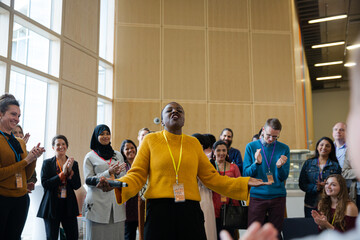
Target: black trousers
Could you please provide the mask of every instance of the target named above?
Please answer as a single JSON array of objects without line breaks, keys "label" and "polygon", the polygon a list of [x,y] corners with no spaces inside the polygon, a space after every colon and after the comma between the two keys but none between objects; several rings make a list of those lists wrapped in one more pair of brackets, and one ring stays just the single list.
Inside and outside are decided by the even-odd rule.
[{"label": "black trousers", "polygon": [[125,240],[135,240],[136,238],[136,232],[138,225],[138,221],[126,221],[125,224]]},{"label": "black trousers", "polygon": [[147,209],[146,213],[147,215],[144,230],[144,240],[166,240],[170,239],[175,240],[206,240],[206,235],[204,225],[204,216],[198,201],[185,200],[187,201],[175,204],[174,199],[169,199],[153,199],[147,200]]},{"label": "black trousers", "polygon": [[10,197],[0,196],[0,239],[13,240],[20,240],[23,229],[27,218],[30,201],[28,194],[21,197]]}]

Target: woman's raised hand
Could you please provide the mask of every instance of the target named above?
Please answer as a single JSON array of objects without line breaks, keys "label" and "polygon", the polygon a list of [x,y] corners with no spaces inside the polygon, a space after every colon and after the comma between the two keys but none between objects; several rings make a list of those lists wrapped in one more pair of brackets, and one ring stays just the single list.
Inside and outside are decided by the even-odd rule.
[{"label": "woman's raised hand", "polygon": [[45,149],[42,147],[40,147],[40,143],[38,143],[37,146],[33,147],[24,160],[27,161],[28,164],[32,163],[34,161],[43,154],[44,151],[45,153]]}]

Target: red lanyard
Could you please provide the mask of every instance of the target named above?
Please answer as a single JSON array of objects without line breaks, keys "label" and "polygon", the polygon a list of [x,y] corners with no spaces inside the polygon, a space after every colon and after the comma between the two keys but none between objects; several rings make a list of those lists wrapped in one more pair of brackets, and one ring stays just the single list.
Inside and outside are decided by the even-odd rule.
[{"label": "red lanyard", "polygon": [[111,165],[112,157],[109,162],[106,161],[108,160],[106,160],[100,156],[93,150],[93,151],[97,156],[103,160],[110,166],[111,166]]}]

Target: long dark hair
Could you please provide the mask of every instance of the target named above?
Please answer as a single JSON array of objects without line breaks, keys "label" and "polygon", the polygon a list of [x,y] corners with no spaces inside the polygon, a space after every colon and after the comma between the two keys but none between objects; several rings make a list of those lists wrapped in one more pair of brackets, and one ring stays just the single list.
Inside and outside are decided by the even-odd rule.
[{"label": "long dark hair", "polygon": [[321,138],[317,141],[315,149],[315,156],[310,159],[320,158],[319,157],[318,146],[322,140],[325,140],[329,142],[331,146],[331,150],[329,154],[328,158],[330,161],[337,162],[338,164],[338,160],[336,156],[334,143],[333,142],[329,137],[325,137],[325,136]]},{"label": "long dark hair", "polygon": [[135,143],[132,140],[128,139],[127,139],[123,141],[120,148],[120,153],[121,153],[123,157],[125,162],[128,163],[127,159],[124,153],[124,149],[127,142],[128,143],[132,144],[135,148],[137,154],[137,147]]},{"label": "long dark hair", "polygon": [[215,156],[214,152],[219,145],[223,145],[226,146],[227,152],[227,154],[225,160],[228,162],[230,162],[229,156],[228,155],[229,151],[228,146],[224,141],[220,140],[218,141],[216,141],[213,145],[212,149],[212,153],[210,162],[215,166]]}]

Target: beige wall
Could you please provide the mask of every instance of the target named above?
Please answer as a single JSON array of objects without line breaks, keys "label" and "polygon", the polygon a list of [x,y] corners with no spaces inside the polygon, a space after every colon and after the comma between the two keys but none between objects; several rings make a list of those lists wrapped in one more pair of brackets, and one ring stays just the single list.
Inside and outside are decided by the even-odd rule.
[{"label": "beige wall", "polygon": [[160,130],[161,126],[153,124],[153,119],[160,116],[161,109],[168,101],[177,101],[185,107],[186,121],[184,130],[185,134],[212,132],[217,138],[224,127],[231,127],[234,131],[234,146],[240,149],[243,153],[246,145],[269,117],[278,117],[284,125],[280,140],[289,144],[291,148],[306,148],[305,122],[302,77],[298,70],[301,68],[298,26],[292,1],[284,0],[150,0],[118,0],[116,4],[115,41],[115,69],[113,127],[114,131],[113,138],[114,145],[118,148],[122,140],[126,138],[136,140],[138,128],[147,127],[153,130]]},{"label": "beige wall", "polygon": [[349,110],[349,90],[347,89],[341,90],[342,91],[337,90],[317,91],[313,92],[313,101],[315,138],[314,144],[316,144],[316,141],[322,137],[325,136],[332,138],[332,128],[336,122],[346,122],[347,117]]}]

